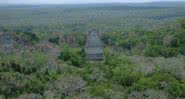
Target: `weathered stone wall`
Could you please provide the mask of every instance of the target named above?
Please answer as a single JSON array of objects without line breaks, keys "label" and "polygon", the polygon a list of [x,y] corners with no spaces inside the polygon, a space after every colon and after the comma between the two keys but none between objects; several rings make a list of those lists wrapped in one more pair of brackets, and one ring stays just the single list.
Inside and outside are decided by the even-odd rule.
[{"label": "weathered stone wall", "polygon": [[87,36],[86,45],[85,50],[87,58],[87,59],[92,60],[102,60],[103,58],[103,45],[101,41],[101,40],[98,35],[98,31],[94,30],[93,30],[89,32]]}]

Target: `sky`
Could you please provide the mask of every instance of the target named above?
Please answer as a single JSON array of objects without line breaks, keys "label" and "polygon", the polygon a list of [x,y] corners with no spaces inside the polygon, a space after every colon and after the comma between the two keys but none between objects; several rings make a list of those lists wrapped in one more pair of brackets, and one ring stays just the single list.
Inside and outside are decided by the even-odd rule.
[{"label": "sky", "polygon": [[127,2],[125,3],[130,2],[134,2],[132,3],[139,2],[147,2],[162,1],[185,1],[185,0],[0,0],[0,4],[71,4],[86,3],[122,3]]}]

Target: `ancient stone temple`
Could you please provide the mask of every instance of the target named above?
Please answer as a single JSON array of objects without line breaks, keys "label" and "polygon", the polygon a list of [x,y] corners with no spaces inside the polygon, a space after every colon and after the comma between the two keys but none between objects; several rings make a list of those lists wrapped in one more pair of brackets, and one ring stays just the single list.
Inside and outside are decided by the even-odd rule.
[{"label": "ancient stone temple", "polygon": [[8,33],[0,33],[0,50],[4,52],[8,52],[9,53],[14,51],[14,41],[12,35]]},{"label": "ancient stone temple", "polygon": [[98,35],[98,31],[94,30],[91,31],[90,30],[87,36],[86,44],[85,49],[87,59],[90,60],[95,61],[104,59],[103,58],[103,45],[101,41],[101,40]]}]

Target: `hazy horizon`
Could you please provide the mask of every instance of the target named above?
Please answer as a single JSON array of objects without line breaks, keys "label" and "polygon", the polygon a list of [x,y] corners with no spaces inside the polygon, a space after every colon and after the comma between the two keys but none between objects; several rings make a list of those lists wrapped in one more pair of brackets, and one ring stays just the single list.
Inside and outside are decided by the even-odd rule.
[{"label": "hazy horizon", "polygon": [[5,0],[0,0],[0,4],[79,4],[94,3],[138,3],[153,2],[166,2],[164,1],[168,2],[181,1],[185,1],[185,0],[103,0],[99,1],[93,0],[26,0],[28,1],[22,0],[9,0],[3,1]]}]

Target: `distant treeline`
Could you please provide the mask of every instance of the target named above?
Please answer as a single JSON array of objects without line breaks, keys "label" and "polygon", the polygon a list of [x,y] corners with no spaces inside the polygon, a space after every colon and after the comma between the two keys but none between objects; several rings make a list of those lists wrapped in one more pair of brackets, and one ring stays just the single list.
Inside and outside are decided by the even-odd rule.
[{"label": "distant treeline", "polygon": [[170,6],[153,6],[150,4],[152,6],[146,6],[147,4],[88,4],[81,4],[77,5],[8,5],[0,6],[0,31],[6,30],[11,31],[23,31],[44,32],[48,32],[75,33],[79,33],[88,31],[90,29],[94,28],[98,29],[103,32],[107,32],[116,30],[131,29],[135,28],[136,26],[140,26],[146,29],[151,30],[164,27],[170,22],[174,21],[185,16],[185,11],[183,6],[178,6],[174,7]]}]

